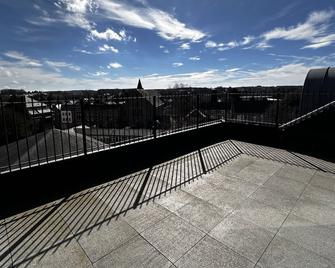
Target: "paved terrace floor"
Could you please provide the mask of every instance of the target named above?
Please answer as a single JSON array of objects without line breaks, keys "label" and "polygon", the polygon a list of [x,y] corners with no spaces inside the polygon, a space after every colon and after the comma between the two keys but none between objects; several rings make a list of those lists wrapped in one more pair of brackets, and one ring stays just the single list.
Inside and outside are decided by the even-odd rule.
[{"label": "paved terrace floor", "polygon": [[226,141],[162,164],[73,195],[49,204],[0,221],[0,266],[41,267],[314,267],[335,267],[335,164],[277,149],[234,141]]}]

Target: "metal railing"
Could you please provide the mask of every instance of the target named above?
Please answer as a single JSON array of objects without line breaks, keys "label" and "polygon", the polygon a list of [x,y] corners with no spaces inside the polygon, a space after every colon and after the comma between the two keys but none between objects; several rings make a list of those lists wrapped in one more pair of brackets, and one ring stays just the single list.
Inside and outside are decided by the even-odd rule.
[{"label": "metal railing", "polygon": [[92,94],[73,96],[64,93],[61,97],[48,94],[12,95],[0,95],[0,172],[6,172],[96,152],[147,139],[154,139],[161,136],[224,122],[232,123],[262,125],[272,127],[278,127],[300,116],[301,92],[282,92],[271,90],[259,90],[251,92],[231,92],[168,94],[156,96],[147,92],[130,96],[116,96],[109,94]]}]

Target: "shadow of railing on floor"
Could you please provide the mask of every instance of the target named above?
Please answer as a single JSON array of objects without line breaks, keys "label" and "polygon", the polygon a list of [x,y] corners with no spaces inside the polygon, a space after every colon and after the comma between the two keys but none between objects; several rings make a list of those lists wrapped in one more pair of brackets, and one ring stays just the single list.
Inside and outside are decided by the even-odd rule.
[{"label": "shadow of railing on floor", "polygon": [[126,215],[129,210],[139,207],[164,196],[184,185],[189,184],[208,171],[223,165],[240,154],[236,147],[229,141],[201,149],[183,156],[124,177],[116,179],[108,183],[89,189],[27,212],[5,219],[5,230],[4,234],[9,242],[9,248],[1,247],[0,261],[10,257],[15,265],[29,265],[34,258],[42,259],[49,252],[55,252],[62,245],[66,246],[74,239],[79,239],[83,234],[88,235],[94,230],[99,228],[104,224],[111,224],[113,220],[118,220],[121,215]]}]

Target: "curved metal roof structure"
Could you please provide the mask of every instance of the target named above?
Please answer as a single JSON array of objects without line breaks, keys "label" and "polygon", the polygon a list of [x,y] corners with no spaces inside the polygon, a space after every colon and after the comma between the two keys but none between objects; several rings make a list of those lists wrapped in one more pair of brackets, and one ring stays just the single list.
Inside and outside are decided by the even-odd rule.
[{"label": "curved metal roof structure", "polygon": [[301,114],[307,113],[324,105],[334,100],[335,100],[335,68],[327,67],[329,68],[311,69],[307,74],[304,85],[302,95],[302,99],[300,108]]}]

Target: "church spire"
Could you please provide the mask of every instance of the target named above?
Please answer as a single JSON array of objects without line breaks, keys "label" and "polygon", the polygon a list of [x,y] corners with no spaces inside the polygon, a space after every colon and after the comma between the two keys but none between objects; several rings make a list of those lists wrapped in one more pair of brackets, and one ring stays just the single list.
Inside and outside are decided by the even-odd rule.
[{"label": "church spire", "polygon": [[140,78],[138,81],[137,89],[143,89],[142,84]]}]

